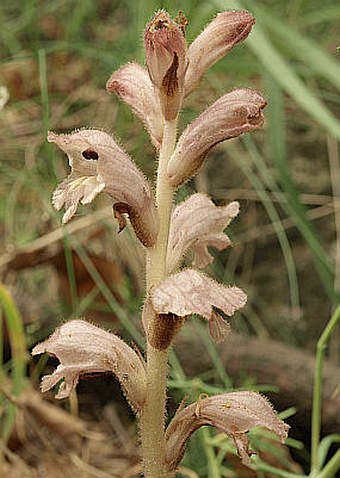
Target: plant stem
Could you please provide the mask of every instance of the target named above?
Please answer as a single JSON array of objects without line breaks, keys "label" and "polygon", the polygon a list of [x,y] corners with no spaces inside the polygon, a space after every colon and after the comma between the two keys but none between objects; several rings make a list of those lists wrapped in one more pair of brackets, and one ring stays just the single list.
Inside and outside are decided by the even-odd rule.
[{"label": "plant stem", "polygon": [[[144,478],[171,478],[174,474],[165,470],[165,440],[164,431],[166,407],[166,390],[168,366],[168,351],[158,351],[147,342],[147,384],[146,399],[140,415],[140,427],[142,446]],[[160,283],[166,276],[166,259],[170,220],[173,198],[173,189],[168,182],[166,176],[167,165],[175,146],[177,121],[165,122],[163,139],[159,158],[156,188],[156,203],[158,210],[160,225],[159,232],[156,244],[153,248],[148,249],[146,260],[146,274],[147,292],[151,287]],[[146,317],[149,331],[153,326],[153,317]]]},{"label": "plant stem", "polygon": [[146,265],[146,273],[147,291],[152,286],[157,284],[165,278],[166,274],[166,257],[170,222],[170,218],[172,207],[174,190],[167,180],[166,172],[169,160],[174,150],[176,137],[177,120],[165,122],[163,137],[159,158],[156,185],[156,202],[159,218],[159,232],[156,244],[154,248],[149,248],[147,252]]},{"label": "plant stem", "polygon": [[328,462],[322,470],[317,474],[318,478],[332,478],[336,475],[340,468],[340,451],[339,449]]},{"label": "plant stem", "polygon": [[316,358],[314,382],[313,393],[312,425],[311,444],[311,471],[310,476],[317,476],[320,470],[318,447],[319,447],[321,423],[322,395],[322,370],[325,350],[327,342],[332,332],[340,319],[340,307],[339,305],[330,319],[317,343],[316,352]]}]

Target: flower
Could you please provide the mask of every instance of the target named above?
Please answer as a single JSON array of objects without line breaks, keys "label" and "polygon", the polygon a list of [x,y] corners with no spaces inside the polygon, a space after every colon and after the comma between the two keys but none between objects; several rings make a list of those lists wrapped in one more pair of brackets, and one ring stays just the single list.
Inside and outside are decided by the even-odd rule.
[{"label": "flower", "polygon": [[[149,296],[154,312],[159,316],[155,318],[160,322],[165,315],[171,316],[172,320],[176,319],[180,320],[193,314],[198,314],[209,321],[209,330],[211,337],[220,341],[224,340],[229,332],[229,327],[217,310],[220,310],[228,316],[232,316],[236,311],[245,305],[247,298],[246,294],[242,290],[235,286],[227,286],[218,283],[204,274],[192,269],[184,269],[184,270],[165,279],[158,285],[151,288]],[[155,348],[160,348],[155,342]]]},{"label": "flower", "polygon": [[239,202],[232,202],[225,206],[215,206],[213,202],[205,195],[201,193],[197,193],[192,195],[186,200],[178,205],[173,211],[170,225],[169,242],[167,254],[167,271],[174,272],[179,265],[181,260],[188,250],[192,249],[194,253],[194,258],[193,265],[199,268],[204,268],[214,260],[206,247],[211,246],[219,250],[223,250],[232,243],[224,231],[234,217],[236,217],[239,211]]},{"label": "flower", "polygon": [[126,221],[123,214],[127,214],[139,240],[147,247],[153,246],[156,240],[158,229],[158,217],[150,186],[142,173],[128,156],[117,144],[110,135],[98,130],[80,130],[69,134],[56,134],[52,132],[48,133],[48,141],[56,144],[61,150],[67,154],[71,168],[71,173],[54,191],[52,200],[54,207],[58,210],[65,206],[65,213],[63,217],[63,223],[68,222],[74,215],[79,203],[88,204],[102,191],[106,192],[116,201],[113,206],[115,215],[119,223],[119,232],[125,227]]},{"label": "flower", "polygon": [[155,94],[154,88],[149,76],[148,71],[140,65],[132,62],[124,66],[117,71],[113,73],[107,82],[106,87],[109,93],[115,92],[126,104],[130,106],[135,113],[143,122],[149,134],[154,145],[159,148],[162,140],[163,130],[163,117],[161,111],[158,95]]},{"label": "flower", "polygon": [[183,30],[180,27],[169,15],[165,10],[159,10],[147,26],[144,35],[144,41],[146,56],[146,60],[150,77],[159,95],[162,110],[165,120],[171,120],[175,119],[179,111],[184,91],[184,78],[187,65],[186,48],[186,44]]},{"label": "flower", "polygon": [[245,39],[250,32],[255,21],[252,15],[245,11],[229,11],[218,14],[206,27],[187,49],[185,37],[185,28],[188,22],[182,13],[174,21],[166,11],[162,9],[156,13],[147,26],[144,33],[144,43],[148,73],[142,66],[135,63],[129,63],[113,73],[107,83],[107,90],[118,94],[143,121],[150,135],[154,145],[159,149],[162,137],[164,119],[168,121],[174,120],[178,115],[183,98],[195,88],[207,70],[215,63],[224,56],[236,45]]},{"label": "flower", "polygon": [[60,364],[52,374],[43,377],[41,387],[43,392],[48,391],[57,384],[60,380],[64,379],[55,398],[61,399],[67,397],[75,389],[80,377],[85,374],[103,372],[111,372],[115,374],[120,383],[127,398],[134,409],[139,410],[144,402],[146,390],[146,382],[145,365],[141,357],[123,341],[116,336],[93,325],[83,320],[72,320],[60,326],[48,339],[34,347],[32,354],[36,355],[46,352],[59,358]]},{"label": "flower", "polygon": [[202,77],[211,66],[223,57],[236,45],[244,40],[250,32],[255,21],[252,15],[246,11],[227,11],[218,14],[205,28],[201,34],[195,39],[188,49],[188,66],[185,78],[185,95],[188,95],[197,85]]},{"label": "flower", "polygon": [[184,455],[186,444],[192,433],[202,426],[210,425],[225,433],[234,440],[239,455],[245,465],[250,466],[251,462],[248,441],[246,434],[249,430],[255,427],[263,427],[273,432],[283,442],[287,437],[289,426],[280,420],[267,399],[257,393],[248,391],[237,391],[206,398],[201,397],[199,401],[184,408],[180,407],[166,430],[166,459],[168,471],[174,471]]},{"label": "flower", "polygon": [[266,104],[265,100],[257,91],[247,88],[240,88],[224,95],[209,107],[190,124],[187,127],[182,134],[178,142],[175,150],[168,164],[167,174],[170,182],[173,187],[177,187],[181,185],[197,173],[209,151],[217,144],[228,139],[237,137],[243,133],[249,132],[257,129],[263,125],[264,121],[264,117],[262,111]]}]

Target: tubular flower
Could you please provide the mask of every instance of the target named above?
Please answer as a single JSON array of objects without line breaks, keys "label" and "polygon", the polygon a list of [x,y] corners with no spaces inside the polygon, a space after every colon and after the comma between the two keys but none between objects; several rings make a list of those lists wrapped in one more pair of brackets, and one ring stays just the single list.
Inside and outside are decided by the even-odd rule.
[{"label": "tubular flower", "polygon": [[63,381],[55,398],[61,399],[67,397],[75,388],[81,376],[91,373],[106,372],[111,372],[116,375],[129,402],[135,410],[139,410],[144,402],[146,390],[146,377],[144,363],[141,357],[123,341],[116,336],[93,325],[83,320],[73,320],[64,324],[55,331],[50,338],[34,347],[32,354],[36,355],[46,352],[59,358],[60,364],[52,374],[43,377],[41,387],[43,392],[48,391],[63,379]]},{"label": "tubular flower", "polygon": [[262,111],[266,105],[266,101],[259,93],[254,90],[246,88],[240,88],[224,95],[209,107],[189,125],[182,134],[178,142],[175,150],[169,162],[167,172],[170,183],[174,187],[178,187],[192,177],[199,169],[203,163],[206,156],[211,149],[220,142],[237,137],[243,133],[249,132],[257,129],[263,125],[264,121],[264,117]]},{"label": "tubular flower", "polygon": [[185,201],[178,205],[174,210],[171,218],[168,249],[167,256],[167,268],[169,272],[174,272],[179,265],[181,260],[188,250],[192,249],[194,253],[194,258],[193,265],[199,268],[204,268],[214,260],[206,247],[211,246],[219,250],[227,248],[231,243],[229,238],[223,231],[237,215],[239,211],[239,202],[233,202],[225,206],[215,206],[213,202],[205,195],[201,193],[197,193],[192,195]]},{"label": "tubular flower", "polygon": [[226,286],[218,283],[204,274],[192,269],[186,269],[163,280],[159,285],[152,288],[150,292],[150,299],[155,313],[161,316],[172,314],[171,315],[174,320],[177,316],[180,320],[193,314],[198,314],[209,321],[209,331],[213,339],[220,341],[224,340],[229,331],[229,327],[223,318],[214,308],[218,309],[228,316],[232,316],[236,311],[244,306],[247,298],[245,293],[236,286]]},{"label": "tubular flower", "polygon": [[209,425],[226,434],[234,440],[238,453],[245,465],[250,466],[251,462],[248,441],[246,434],[249,430],[255,427],[263,427],[276,434],[282,442],[287,438],[289,426],[280,420],[267,399],[255,392],[242,391],[223,394],[201,399],[197,402],[179,410],[169,425],[166,434],[166,460],[169,471],[174,471],[184,455],[186,444],[192,433],[202,426]]},{"label": "tubular flower", "polygon": [[61,150],[67,154],[72,173],[57,187],[53,194],[53,205],[58,211],[64,206],[66,211],[63,217],[63,223],[68,222],[74,215],[79,203],[88,204],[102,191],[106,192],[116,201],[113,207],[115,216],[119,223],[119,232],[125,227],[126,221],[123,214],[128,214],[132,225],[138,238],[147,248],[154,245],[158,231],[158,216],[149,184],[143,175],[127,154],[119,147],[110,135],[98,130],[81,130],[68,134],[57,134],[49,132],[48,141],[57,144]]},{"label": "tubular flower", "polygon": [[163,118],[158,97],[155,93],[153,85],[151,81],[147,70],[139,64],[131,62],[124,66],[112,74],[106,85],[107,91],[111,93],[115,92],[125,103],[131,107],[134,112],[143,122],[150,135],[152,141],[156,148],[159,148],[162,140],[163,130]]},{"label": "tubular flower", "polygon": [[146,28],[144,35],[144,41],[146,56],[146,61],[148,68],[150,77],[158,93],[164,118],[167,120],[171,120],[175,119],[179,111],[184,91],[184,80],[187,64],[185,35],[183,31],[177,23],[173,21],[166,11],[162,10],[157,12]]},{"label": "tubular flower", "polygon": [[188,58],[189,62],[185,78],[185,94],[188,95],[197,85],[202,77],[211,66],[223,57],[236,45],[244,40],[250,32],[255,21],[252,15],[246,11],[227,11],[218,14],[206,27],[203,31],[193,42],[188,49]]}]

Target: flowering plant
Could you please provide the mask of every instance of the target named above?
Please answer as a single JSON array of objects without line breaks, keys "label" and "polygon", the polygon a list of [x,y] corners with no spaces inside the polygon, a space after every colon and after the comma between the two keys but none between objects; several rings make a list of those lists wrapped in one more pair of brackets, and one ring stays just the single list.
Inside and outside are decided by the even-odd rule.
[{"label": "flowering plant", "polygon": [[[206,318],[211,338],[219,343],[227,337],[231,327],[222,315],[231,316],[246,304],[246,295],[239,287],[219,284],[197,269],[206,267],[213,259],[208,250],[208,246],[221,250],[229,246],[230,241],[224,230],[240,210],[237,202],[218,207],[205,194],[197,193],[173,208],[174,192],[198,172],[211,149],[218,143],[257,129],[263,125],[265,100],[260,93],[248,88],[237,89],[224,95],[204,111],[185,129],[177,140],[178,117],[185,97],[195,89],[209,67],[225,55],[249,34],[255,19],[246,11],[231,11],[218,14],[189,47],[185,39],[186,19],[182,14],[174,21],[165,10],[157,12],[146,28],[144,38],[147,68],[135,63],[129,63],[113,73],[107,83],[107,91],[116,93],[143,121],[158,155],[158,171],[154,188],[129,156],[110,135],[95,129],[86,129],[67,134],[48,133],[48,141],[56,144],[68,157],[72,173],[57,187],[53,195],[53,203],[57,210],[65,208],[63,223],[69,221],[75,213],[79,203],[88,204],[103,191],[112,197],[114,215],[118,222],[120,231],[125,228],[127,215],[138,239],[145,248],[146,264],[146,290],[142,319],[146,342],[145,357],[116,336],[82,320],[74,320],[64,324],[47,340],[33,348],[33,354],[47,352],[56,356],[61,363],[52,374],[43,378],[42,390],[47,391],[63,379],[56,398],[65,398],[75,388],[81,376],[88,373],[110,371],[115,374],[139,423],[144,477],[149,478],[173,478],[185,451],[186,444],[191,434],[201,426],[210,425],[225,433],[233,439],[243,463],[251,467],[250,452],[246,433],[254,426],[266,427],[284,441],[288,428],[278,417],[267,400],[258,393],[238,391],[200,398],[197,402],[186,406],[182,404],[173,418],[166,427],[166,387],[168,367],[168,353],[175,335],[179,333],[184,321],[194,314]],[[182,269],[183,259],[190,249],[193,253],[193,265]]]}]

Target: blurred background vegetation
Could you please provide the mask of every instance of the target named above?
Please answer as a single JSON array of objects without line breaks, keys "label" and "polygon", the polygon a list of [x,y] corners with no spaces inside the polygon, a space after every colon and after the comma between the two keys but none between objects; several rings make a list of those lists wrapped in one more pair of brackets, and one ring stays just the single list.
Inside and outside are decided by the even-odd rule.
[{"label": "blurred background vegetation", "polygon": [[[179,200],[193,190],[206,191],[218,204],[239,199],[242,211],[229,230],[235,246],[217,255],[210,272],[221,281],[238,283],[249,294],[248,305],[232,322],[232,329],[243,335],[275,340],[312,352],[316,342],[339,300],[340,288],[340,169],[338,143],[340,139],[340,85],[339,44],[340,4],[335,0],[294,0],[230,1],[82,0],[2,0],[0,7],[0,89],[4,104],[8,91],[9,99],[0,112],[0,272],[22,317],[27,343],[31,345],[46,335],[61,320],[82,316],[103,322],[138,343],[142,342],[138,315],[143,296],[143,252],[130,231],[116,235],[116,226],[111,217],[110,203],[100,198],[90,214],[89,206],[79,211],[75,220],[65,228],[60,228],[61,216],[52,209],[50,197],[58,182],[68,174],[67,160],[54,146],[46,143],[47,130],[67,131],[89,125],[113,133],[151,180],[155,170],[154,150],[139,120],[116,98],[105,93],[105,83],[113,71],[128,61],[144,62],[142,34],[145,25],[155,10],[165,7],[174,17],[181,9],[188,19],[187,38],[189,43],[217,12],[228,9],[247,9],[253,13],[257,23],[248,40],[234,49],[209,71],[199,87],[184,104],[182,127],[223,93],[240,86],[251,86],[263,92],[268,100],[265,129],[255,134],[221,145],[211,154],[204,170],[178,193]],[[174,357],[173,389],[191,393],[192,384],[180,385],[181,367]],[[214,349],[208,349],[215,362],[215,386],[220,387],[227,384]],[[5,372],[11,369],[9,329],[3,328]],[[339,360],[339,331],[331,339],[329,357],[336,364]],[[201,337],[204,347],[212,347]],[[193,454],[192,463],[201,458]]]}]

